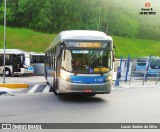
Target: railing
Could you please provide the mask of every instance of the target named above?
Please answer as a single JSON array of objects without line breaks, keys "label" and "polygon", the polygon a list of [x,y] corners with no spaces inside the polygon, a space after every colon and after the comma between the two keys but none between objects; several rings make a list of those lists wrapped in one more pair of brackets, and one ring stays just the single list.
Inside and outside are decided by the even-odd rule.
[{"label": "railing", "polygon": [[156,82],[156,86],[158,84],[158,80],[160,77],[159,78],[160,72],[157,72]]},{"label": "railing", "polygon": [[[147,82],[148,78],[148,72],[146,72],[148,71],[144,72],[143,80],[143,84],[144,86],[145,82]],[[158,85],[158,83],[160,72],[157,72],[156,78],[155,76],[154,78],[156,81],[156,85]]]},{"label": "railing", "polygon": [[145,72],[142,74],[137,74],[134,72],[130,73],[132,74],[127,76],[128,78],[129,79],[125,82],[126,81],[123,79],[121,79],[126,77],[124,76],[122,76],[120,80],[120,86],[126,85],[129,86],[127,85],[131,86],[135,86],[139,85],[137,86],[150,85],[158,85],[159,87],[160,83],[160,71],[155,75],[150,75],[146,72]]}]

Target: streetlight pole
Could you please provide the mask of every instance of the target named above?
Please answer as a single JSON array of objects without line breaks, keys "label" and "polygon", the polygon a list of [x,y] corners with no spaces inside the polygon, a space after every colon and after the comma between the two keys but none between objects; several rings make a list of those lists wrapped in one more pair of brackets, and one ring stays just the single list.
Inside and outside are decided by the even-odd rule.
[{"label": "streetlight pole", "polygon": [[4,56],[3,63],[4,67],[3,78],[3,83],[5,83],[5,61],[6,47],[6,0],[4,0]]}]

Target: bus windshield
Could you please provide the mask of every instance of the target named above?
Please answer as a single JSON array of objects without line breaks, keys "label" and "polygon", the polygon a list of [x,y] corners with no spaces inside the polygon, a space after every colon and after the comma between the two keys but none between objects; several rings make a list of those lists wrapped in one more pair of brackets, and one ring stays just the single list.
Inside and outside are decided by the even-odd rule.
[{"label": "bus windshield", "polygon": [[151,60],[150,65],[151,69],[160,69],[160,58],[159,60],[157,59],[153,60]]},{"label": "bus windshield", "polygon": [[32,61],[32,57],[30,55],[26,54],[25,55],[25,59],[24,64],[28,66],[31,66],[33,62]]},{"label": "bus windshield", "polygon": [[112,53],[113,52],[102,49],[98,50],[94,49],[81,50],[75,49],[77,50],[70,50],[66,49],[68,50],[63,50],[62,59],[61,68],[67,71],[77,73],[104,73],[110,71],[112,68]]}]

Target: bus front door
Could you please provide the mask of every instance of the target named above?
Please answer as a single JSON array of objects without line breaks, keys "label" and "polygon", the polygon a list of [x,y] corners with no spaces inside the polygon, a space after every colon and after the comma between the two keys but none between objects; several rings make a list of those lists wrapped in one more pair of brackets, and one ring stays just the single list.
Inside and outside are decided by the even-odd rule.
[{"label": "bus front door", "polygon": [[21,64],[21,55],[13,55],[13,73],[18,72],[20,72]]}]

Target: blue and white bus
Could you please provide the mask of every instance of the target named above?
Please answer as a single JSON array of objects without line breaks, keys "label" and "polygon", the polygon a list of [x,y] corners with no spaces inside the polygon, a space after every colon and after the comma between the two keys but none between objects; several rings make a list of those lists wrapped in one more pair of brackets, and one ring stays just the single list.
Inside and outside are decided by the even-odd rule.
[{"label": "blue and white bus", "polygon": [[104,33],[99,31],[79,30],[72,30],[68,31],[62,31],[54,40],[49,46],[46,50],[45,57],[45,77],[48,84],[52,87],[55,94],[57,95],[67,93],[79,93],[95,95],[96,94],[109,94],[111,91],[112,82],[113,60],[113,42],[112,38]]},{"label": "blue and white bus", "polygon": [[138,58],[136,66],[136,73],[142,73],[146,72],[151,75],[156,75],[159,71],[160,73],[160,57],[150,56],[152,57],[146,57]]},{"label": "blue and white bus", "polygon": [[37,74],[42,75],[44,74],[44,64],[45,54],[43,53],[30,52],[30,53],[32,57],[34,70],[34,74],[35,74],[39,75]]},{"label": "blue and white bus", "polygon": [[[15,75],[30,74],[34,73],[34,69],[32,63],[33,65],[32,60],[32,58],[30,54],[29,53],[19,49],[6,49],[5,60],[5,74],[6,76]],[[0,74],[3,74],[4,72],[4,68],[3,64],[4,58],[4,49],[0,49]]]}]

